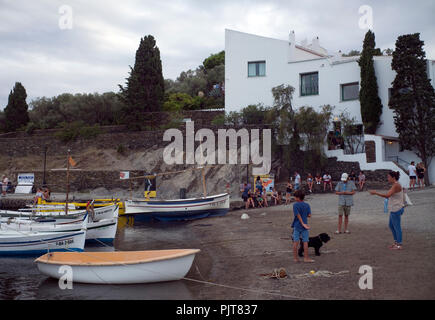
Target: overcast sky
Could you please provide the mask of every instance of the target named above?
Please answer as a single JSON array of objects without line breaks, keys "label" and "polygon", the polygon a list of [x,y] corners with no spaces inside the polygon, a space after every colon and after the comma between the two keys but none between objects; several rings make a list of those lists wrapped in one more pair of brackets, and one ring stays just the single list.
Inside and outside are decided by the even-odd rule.
[{"label": "overcast sky", "polygon": [[[369,5],[373,10],[373,29],[375,33],[377,46],[382,49],[393,48],[398,35],[420,32],[420,37],[424,41],[427,58],[435,59],[435,0],[340,1],[288,0],[284,1],[192,0],[61,0],[0,0],[0,110],[6,106],[9,93],[16,81],[22,82],[27,91],[29,104],[34,97],[50,97],[63,93],[84,93],[118,91],[118,84],[124,84],[129,71],[129,65],[134,65],[134,57],[141,37],[150,34],[156,38],[161,54],[164,77],[174,79],[183,71],[197,68],[209,54],[223,50],[225,43],[225,28],[286,40],[290,30],[295,30],[297,42],[319,36],[321,45],[330,52],[342,51],[347,52],[353,49],[361,50],[362,42],[366,30],[360,29],[360,6]],[[65,4],[72,9],[72,29],[60,29],[59,22],[68,22],[68,12],[58,12]]]}]

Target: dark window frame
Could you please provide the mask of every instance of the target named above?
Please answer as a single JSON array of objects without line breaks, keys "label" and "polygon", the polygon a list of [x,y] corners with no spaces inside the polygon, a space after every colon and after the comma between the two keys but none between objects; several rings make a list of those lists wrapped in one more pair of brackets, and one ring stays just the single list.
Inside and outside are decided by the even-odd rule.
[{"label": "dark window frame", "polygon": [[[300,96],[306,96],[319,95],[319,72],[317,71],[314,72],[300,73]],[[304,92],[303,91],[302,82],[303,84],[302,78],[305,76],[311,76],[313,75],[317,75],[317,85],[311,86],[310,93],[307,93],[306,86]]]},{"label": "dark window frame", "polygon": [[[266,61],[264,60],[261,60],[257,61],[248,61],[247,66],[247,72],[248,78],[261,77],[265,77],[266,75]],[[254,75],[250,75],[249,72],[249,68],[250,64],[255,64],[256,74]],[[261,63],[264,63],[264,75],[260,75],[260,67],[259,67]]]},{"label": "dark window frame", "polygon": [[356,98],[346,99],[344,99],[344,87],[354,85],[358,85],[358,94],[360,89],[359,82],[352,82],[348,83],[340,84],[341,101],[350,101],[359,100],[359,93],[358,96]]}]

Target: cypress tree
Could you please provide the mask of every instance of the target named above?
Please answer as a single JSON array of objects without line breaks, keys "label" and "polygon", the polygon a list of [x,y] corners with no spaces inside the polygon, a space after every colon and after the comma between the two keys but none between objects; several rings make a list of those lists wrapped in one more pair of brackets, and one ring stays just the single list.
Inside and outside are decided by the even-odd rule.
[{"label": "cypress tree", "polygon": [[8,99],[8,104],[4,110],[5,126],[6,131],[15,131],[20,128],[24,126],[29,122],[28,107],[26,102],[27,94],[25,89],[20,82],[16,82],[13,89],[10,93]]},{"label": "cypress tree", "polygon": [[[389,103],[390,108],[394,111],[394,121],[399,137],[400,144],[403,149],[412,150],[423,162],[428,169],[432,158],[435,154],[435,98],[434,89],[431,84],[427,72],[427,62],[425,58],[425,53],[423,49],[424,42],[420,40],[419,33],[412,34],[399,36],[396,42],[396,48],[393,54],[392,65],[392,69],[396,71],[396,76],[393,82],[393,86]],[[428,170],[426,170],[425,180],[429,184]]]},{"label": "cypress tree", "polygon": [[121,91],[120,94],[125,104],[123,111],[123,122],[139,129],[146,118],[146,112],[150,112],[161,111],[164,99],[164,79],[162,73],[162,67],[159,48],[156,46],[156,42],[153,36],[149,35],[141,39],[139,47],[136,53],[134,68],[131,68],[130,75],[127,79],[125,88],[119,85]]},{"label": "cypress tree", "polygon": [[375,134],[380,121],[380,117],[382,113],[382,104],[378,94],[378,90],[377,79],[375,73],[373,58],[373,55],[378,55],[380,50],[375,48],[375,35],[371,30],[367,30],[363,44],[363,48],[360,59],[358,61],[360,68],[361,85],[359,95],[361,110],[361,114],[365,134]]}]

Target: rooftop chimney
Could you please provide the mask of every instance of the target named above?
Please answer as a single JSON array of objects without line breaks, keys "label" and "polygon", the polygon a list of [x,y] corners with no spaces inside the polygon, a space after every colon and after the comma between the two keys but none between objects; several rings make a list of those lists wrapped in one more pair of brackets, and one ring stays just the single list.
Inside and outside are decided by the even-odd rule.
[{"label": "rooftop chimney", "polygon": [[289,40],[288,57],[288,62],[290,62],[294,60],[295,54],[295,44],[296,46],[295,39],[295,34],[294,30],[292,30],[289,35]]},{"label": "rooftop chimney", "polygon": [[320,49],[319,37],[314,37],[316,38],[313,38],[311,47],[312,47],[313,50]]}]

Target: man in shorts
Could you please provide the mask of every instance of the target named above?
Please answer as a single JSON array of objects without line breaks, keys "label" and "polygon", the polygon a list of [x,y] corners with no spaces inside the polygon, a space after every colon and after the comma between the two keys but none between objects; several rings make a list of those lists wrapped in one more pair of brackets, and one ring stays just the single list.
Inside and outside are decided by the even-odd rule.
[{"label": "man in shorts", "polygon": [[357,189],[353,181],[349,180],[348,173],[343,173],[341,177],[341,181],[337,185],[335,189],[337,195],[339,195],[338,210],[338,230],[334,233],[339,234],[343,232],[341,232],[342,226],[342,220],[343,215],[345,216],[344,223],[344,227],[345,233],[350,233],[348,229],[348,225],[350,212],[353,205],[353,196]]},{"label": "man in shorts", "polygon": [[301,181],[301,177],[299,173],[296,170],[295,172],[295,191],[299,190],[300,188]]}]

